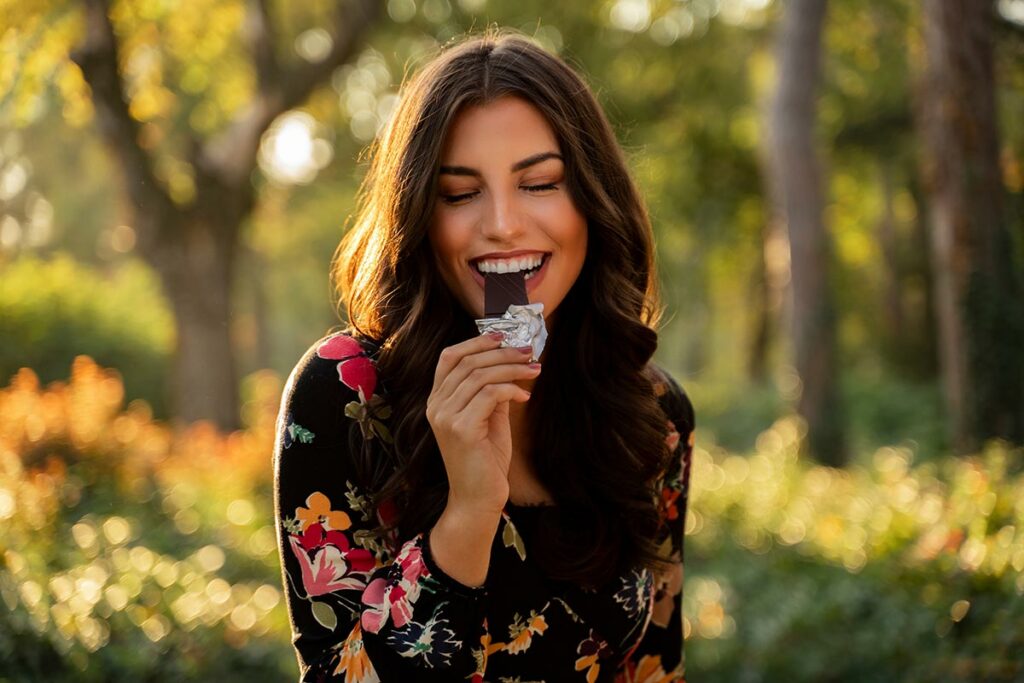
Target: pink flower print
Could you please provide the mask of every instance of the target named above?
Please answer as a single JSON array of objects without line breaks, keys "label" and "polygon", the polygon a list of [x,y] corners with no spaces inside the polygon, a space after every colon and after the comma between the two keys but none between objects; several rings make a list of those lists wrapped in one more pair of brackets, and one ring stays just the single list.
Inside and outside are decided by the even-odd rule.
[{"label": "pink flower print", "polygon": [[340,334],[332,337],[321,344],[317,350],[317,354],[320,358],[340,361],[337,366],[340,381],[348,387],[359,392],[363,402],[367,401],[373,396],[377,381],[376,371],[372,361],[367,357],[360,344],[353,338]]},{"label": "pink flower print", "polygon": [[309,551],[315,550],[328,544],[334,545],[340,550],[344,551],[349,549],[349,544],[345,534],[339,531],[331,530],[326,529],[322,524],[317,523],[310,526],[299,537],[299,541],[303,548]]},{"label": "pink flower print", "polygon": [[362,600],[367,609],[362,610],[361,622],[364,629],[373,633],[379,633],[390,618],[397,628],[405,626],[412,618],[413,606],[420,593],[420,579],[430,575],[422,557],[422,551],[419,543],[423,536],[418,536],[405,544],[386,576],[374,579],[364,591]]},{"label": "pink flower print", "polygon": [[324,341],[318,348],[317,355],[324,359],[331,359],[338,360],[363,355],[363,350],[360,344],[354,338],[341,334],[337,334]]},{"label": "pink flower print", "polygon": [[367,572],[374,568],[376,562],[371,552],[361,548],[351,548],[348,538],[343,532],[325,529],[321,524],[314,524],[298,537],[299,543],[306,551],[315,551],[323,547],[330,545],[341,551],[343,557],[354,572]]},{"label": "pink flower print", "polygon": [[362,596],[363,603],[368,608],[363,610],[361,617],[361,623],[364,629],[372,633],[379,633],[390,617],[397,628],[403,626],[411,620],[412,610],[406,598],[407,594],[400,584],[390,584],[383,578],[377,578],[370,582]]},{"label": "pink flower print", "polygon": [[674,452],[679,442],[681,437],[674,424],[671,420],[667,420],[668,431],[665,442],[669,452]]},{"label": "pink flower print", "polygon": [[[341,590],[362,590],[365,585],[365,573],[373,564],[371,557],[369,567],[358,551],[345,552],[334,545],[323,545],[311,554],[303,546],[301,541],[295,536],[290,536],[289,540],[293,553],[299,562],[303,585],[309,598]],[[345,556],[356,552],[356,557],[349,557],[354,560],[351,564]],[[360,551],[369,555],[367,551]]]}]

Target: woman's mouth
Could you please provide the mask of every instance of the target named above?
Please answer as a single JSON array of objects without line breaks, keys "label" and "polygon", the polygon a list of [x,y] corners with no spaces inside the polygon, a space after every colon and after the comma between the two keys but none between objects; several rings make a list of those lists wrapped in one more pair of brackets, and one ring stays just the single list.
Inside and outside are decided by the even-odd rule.
[{"label": "woman's mouth", "polygon": [[484,285],[484,274],[491,273],[523,272],[528,292],[534,288],[539,283],[538,276],[544,272],[550,259],[550,253],[539,253],[511,258],[486,258],[473,261],[470,268],[473,278],[482,289]]},{"label": "woman's mouth", "polygon": [[476,260],[473,265],[481,274],[494,273],[526,272],[525,278],[529,279],[540,269],[547,254],[540,253],[510,258],[484,258]]}]

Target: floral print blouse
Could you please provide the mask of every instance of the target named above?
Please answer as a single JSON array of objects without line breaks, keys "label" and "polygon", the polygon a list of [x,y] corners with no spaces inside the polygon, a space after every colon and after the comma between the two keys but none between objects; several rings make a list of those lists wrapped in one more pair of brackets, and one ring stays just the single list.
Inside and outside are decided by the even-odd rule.
[{"label": "floral print blouse", "polygon": [[356,485],[349,434],[352,419],[358,422],[363,438],[390,441],[388,426],[390,411],[376,379],[373,346],[341,333],[317,342],[298,363],[285,388],[278,422],[275,455],[276,514],[284,582],[302,680],[365,683],[401,681],[459,681],[505,683],[670,683],[684,681],[682,614],[683,533],[694,424],[693,408],[687,396],[669,376],[659,370],[656,391],[667,416],[666,441],[676,457],[652,494],[659,498],[663,530],[662,556],[671,560],[672,571],[657,577],[644,568],[634,568],[599,590],[548,579],[530,559],[531,537],[543,519],[543,508],[507,505],[492,547],[489,571],[483,587],[467,587],[444,574],[433,561],[424,533],[408,539],[380,538],[373,531],[389,511],[370,507],[369,492]]}]

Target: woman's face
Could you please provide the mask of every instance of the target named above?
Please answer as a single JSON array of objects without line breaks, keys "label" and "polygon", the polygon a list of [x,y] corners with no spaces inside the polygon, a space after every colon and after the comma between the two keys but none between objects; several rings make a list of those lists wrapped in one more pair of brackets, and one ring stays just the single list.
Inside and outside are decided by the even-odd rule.
[{"label": "woman's face", "polygon": [[508,95],[483,106],[471,106],[458,113],[449,130],[442,151],[438,196],[434,206],[428,235],[443,279],[463,307],[476,318],[484,317],[484,279],[481,268],[487,271],[526,270],[526,290],[531,303],[543,302],[545,318],[550,318],[581,272],[587,249],[587,220],[573,204],[565,180],[565,167],[554,132],[538,109],[523,99]]}]

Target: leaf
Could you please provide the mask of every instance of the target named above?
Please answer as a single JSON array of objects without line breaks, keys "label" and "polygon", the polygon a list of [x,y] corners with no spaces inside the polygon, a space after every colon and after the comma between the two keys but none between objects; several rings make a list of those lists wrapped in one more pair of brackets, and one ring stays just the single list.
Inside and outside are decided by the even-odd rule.
[{"label": "leaf", "polygon": [[292,439],[304,444],[311,443],[315,437],[313,432],[303,427],[297,423],[292,423],[288,428],[290,434]]},{"label": "leaf", "polygon": [[385,424],[378,420],[372,420],[373,430],[385,443],[392,443],[393,439],[389,430]]},{"label": "leaf", "polygon": [[502,539],[505,547],[514,547],[518,554],[521,560],[525,561],[526,557],[526,552],[524,543],[519,533],[509,518],[505,516],[505,527],[502,534]]},{"label": "leaf", "polygon": [[345,415],[350,418],[358,420],[362,417],[363,407],[358,401],[352,401],[345,405]]},{"label": "leaf", "polygon": [[334,611],[327,603],[316,601],[311,602],[313,615],[319,624],[325,628],[332,631],[337,627],[337,617]]}]

